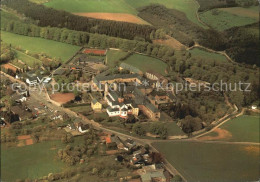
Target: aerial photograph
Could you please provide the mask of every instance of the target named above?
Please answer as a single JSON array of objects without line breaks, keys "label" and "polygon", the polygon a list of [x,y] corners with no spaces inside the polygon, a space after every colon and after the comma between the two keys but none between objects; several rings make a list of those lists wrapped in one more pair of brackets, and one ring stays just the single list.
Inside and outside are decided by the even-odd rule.
[{"label": "aerial photograph", "polygon": [[0,159],[1,163],[0,182],[260,182],[260,47],[259,30],[260,0],[0,0],[1,49],[0,64],[0,132],[1,136]]}]

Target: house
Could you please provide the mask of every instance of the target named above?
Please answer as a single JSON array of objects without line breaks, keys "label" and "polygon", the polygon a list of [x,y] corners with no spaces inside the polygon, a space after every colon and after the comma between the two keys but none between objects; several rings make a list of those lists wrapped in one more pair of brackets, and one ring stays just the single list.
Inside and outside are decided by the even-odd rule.
[{"label": "house", "polygon": [[90,128],[88,124],[84,124],[81,122],[77,123],[75,123],[76,127],[80,133],[84,133],[88,132]]},{"label": "house", "polygon": [[143,80],[143,78],[138,74],[115,74],[117,75],[103,76],[97,76],[93,78],[94,87],[101,91],[103,91],[107,92],[109,90],[105,87],[107,84],[120,83],[137,83],[141,84]]},{"label": "house", "polygon": [[20,122],[21,121],[27,119],[29,119],[33,117],[32,113],[29,112],[25,110],[18,106],[13,106],[12,108],[11,106],[11,111],[13,114],[18,116]]},{"label": "house", "polygon": [[36,76],[34,76],[26,78],[26,84],[27,82],[29,86],[35,86],[38,82],[38,80]]},{"label": "house", "polygon": [[98,100],[94,98],[93,100],[92,98],[91,104],[91,108],[95,111],[101,111],[102,109],[102,104],[101,103],[97,101]]},{"label": "house", "polygon": [[68,128],[71,130],[75,131],[76,129],[75,125],[72,123],[70,124],[68,124],[67,127]]},{"label": "house", "polygon": [[253,105],[252,104],[251,109],[256,110],[257,109],[257,105]]},{"label": "house", "polygon": [[11,98],[13,98],[15,102],[20,103],[24,102],[28,99],[22,95],[15,95]]},{"label": "house", "polygon": [[152,165],[147,166],[143,166],[142,170],[141,168],[138,173],[140,174],[142,181],[143,182],[155,182],[153,181],[160,182],[166,182],[167,180],[166,175],[165,177],[165,172],[164,168],[159,167],[155,164]]},{"label": "house", "polygon": [[107,102],[109,106],[107,109],[107,112],[110,117],[117,116],[124,118],[127,118],[128,115],[131,114],[138,116],[139,110],[138,106],[131,101],[129,100],[125,100],[122,94],[122,92],[114,91],[109,91],[105,97],[105,99]]},{"label": "house", "polygon": [[140,155],[136,155],[135,157],[134,155],[130,161],[131,164],[137,167],[139,167],[145,165],[145,162],[142,156]]},{"label": "house", "polygon": [[129,138],[128,139],[124,141],[125,145],[130,149],[136,146],[136,142],[133,140]]},{"label": "house", "polygon": [[166,182],[166,178],[163,171],[152,171],[141,175],[142,182],[155,182],[153,181],[160,182]]}]

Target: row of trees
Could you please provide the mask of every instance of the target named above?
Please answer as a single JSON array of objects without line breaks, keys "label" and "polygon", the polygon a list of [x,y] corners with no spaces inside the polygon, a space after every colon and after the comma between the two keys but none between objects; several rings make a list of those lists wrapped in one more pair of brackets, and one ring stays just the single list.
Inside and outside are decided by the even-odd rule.
[{"label": "row of trees", "polygon": [[166,139],[168,135],[168,131],[164,124],[162,123],[155,122],[151,124],[150,127],[147,128],[147,126],[140,123],[135,123],[132,128],[133,133],[135,133],[137,135],[141,136],[145,136],[147,132],[151,132],[149,133],[160,136],[160,138],[165,139]]},{"label": "row of trees", "polygon": [[2,30],[12,32],[18,34],[35,37],[39,37],[43,38],[57,41],[76,45],[93,47],[106,48],[118,48],[127,51],[131,51],[138,52],[146,54],[163,59],[164,61],[168,61],[173,60],[174,53],[173,49],[167,46],[161,45],[155,45],[147,42],[134,40],[130,40],[113,37],[111,37],[104,35],[88,33],[87,32],[75,31],[62,28],[44,27],[39,27],[35,25],[31,24],[24,23],[20,21],[11,21],[5,18],[2,18],[1,26]]},{"label": "row of trees", "polygon": [[28,0],[4,0],[2,4],[17,11],[18,13],[23,14],[27,17],[38,21],[38,25],[44,27],[49,26],[53,27],[68,28],[68,29],[82,31],[94,33],[105,34],[111,36],[124,38],[129,39],[133,39],[136,37],[140,37],[146,40],[149,40],[150,33],[155,29],[151,26],[147,25],[142,25],[130,23],[123,22],[111,21],[97,19],[78,16],[72,14],[68,12],[56,10],[55,9],[46,7],[46,6],[34,3]]}]

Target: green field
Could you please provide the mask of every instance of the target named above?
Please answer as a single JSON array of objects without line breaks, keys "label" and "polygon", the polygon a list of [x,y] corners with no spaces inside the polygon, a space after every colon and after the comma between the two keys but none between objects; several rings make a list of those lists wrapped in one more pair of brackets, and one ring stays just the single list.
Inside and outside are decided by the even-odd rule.
[{"label": "green field", "polygon": [[107,65],[112,68],[116,66],[116,64],[119,60],[121,58],[125,56],[126,54],[127,56],[127,52],[120,51],[114,50],[109,50],[107,53]]},{"label": "green field", "polygon": [[93,12],[116,13],[124,13],[136,15],[138,14],[137,8],[138,8],[152,4],[161,4],[167,7],[168,8],[176,9],[185,13],[188,18],[189,19],[193,22],[203,27],[203,26],[198,20],[196,14],[199,5],[194,1],[196,0],[162,0],[164,1],[156,0],[101,0],[70,0],[72,1],[64,0],[52,0],[44,4],[46,5],[46,6],[67,11],[70,12]]},{"label": "green field", "polygon": [[[250,116],[244,115],[237,118],[231,120],[220,126],[220,128],[226,130],[231,133],[232,137],[230,138],[224,139],[228,141],[243,142],[258,142],[259,144],[259,126],[260,128],[259,120],[260,118],[256,116]],[[216,136],[216,133],[213,132],[208,135],[205,136]]]},{"label": "green field", "polygon": [[226,57],[223,55],[222,55],[215,53],[210,52],[197,48],[195,48],[189,51],[190,52],[192,57],[199,57],[205,59],[211,59],[211,60],[213,59],[219,61],[227,61]]},{"label": "green field", "polygon": [[1,31],[1,38],[5,43],[12,44],[12,46],[17,46],[22,48],[22,49],[30,51],[32,53],[45,53],[53,58],[60,58],[64,62],[66,61],[77,52],[80,48],[81,47],[72,45],[45,39],[20,35],[7,32]]},{"label": "green field", "polygon": [[[200,15],[201,20],[215,29],[221,31],[234,27],[238,26],[242,26],[254,23],[258,21],[259,20],[258,16],[259,16],[257,11],[255,7],[250,7],[252,8],[223,8],[207,11],[201,14]],[[217,15],[213,13],[217,11]]]},{"label": "green field", "polygon": [[153,144],[166,158],[188,181],[197,182],[197,181],[204,182],[210,181],[215,182],[234,182],[257,181],[259,178],[259,146],[240,145],[218,144],[208,144],[192,142],[163,142],[159,143],[155,143]]},{"label": "green field", "polygon": [[[137,54],[133,54],[133,55],[126,59],[124,62],[137,68],[144,72],[151,70],[159,73],[163,75],[165,75],[165,71],[167,68],[167,64],[162,61],[158,59],[147,56]],[[121,63],[119,60],[119,59],[123,57],[128,53],[126,52],[114,50],[109,50],[107,54],[107,65],[112,68],[116,66]]]},{"label": "green field", "polygon": [[69,0],[71,1],[65,0],[52,0],[44,4],[46,5],[46,6],[70,12],[95,12],[114,13],[125,13],[137,15],[137,11],[132,7],[124,0]]},{"label": "green field", "polygon": [[185,135],[185,134],[179,126],[174,122],[169,122],[171,123],[165,123],[165,126],[168,130],[168,135],[171,136],[181,135]]},{"label": "green field", "polygon": [[167,68],[168,67],[167,64],[162,61],[158,59],[147,56],[136,54],[135,54],[131,56],[126,60],[124,62],[137,68],[144,72],[151,70],[159,73],[163,75],[165,75],[165,71]]},{"label": "green field", "polygon": [[52,142],[44,142],[22,147],[16,147],[8,148],[7,149],[5,145],[1,145],[1,179],[4,181],[14,181],[17,179],[24,179],[28,178],[33,179],[41,177],[46,176],[50,173],[60,172],[65,166],[64,163],[56,159],[57,152],[59,148],[62,144],[58,141],[54,141]]}]

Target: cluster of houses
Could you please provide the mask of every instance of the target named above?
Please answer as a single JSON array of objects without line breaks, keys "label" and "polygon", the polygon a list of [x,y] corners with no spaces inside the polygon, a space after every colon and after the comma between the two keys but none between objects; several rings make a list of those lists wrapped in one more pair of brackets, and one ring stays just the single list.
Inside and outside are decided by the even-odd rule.
[{"label": "cluster of houses", "polygon": [[81,120],[79,119],[75,119],[75,120],[72,121],[74,122],[69,123],[66,127],[70,130],[68,131],[75,135],[82,134],[89,132],[90,126],[87,124],[83,124]]},{"label": "cluster of houses", "polygon": [[70,63],[66,65],[62,68],[57,69],[53,74],[54,76],[57,75],[63,75],[66,71],[69,72],[73,71],[80,72],[84,75],[89,76],[89,77],[94,76],[100,73],[108,67],[105,64],[105,58],[106,54],[99,57],[95,57],[85,53],[80,53],[75,56],[75,57]]},{"label": "cluster of houses", "polygon": [[[109,107],[105,110],[110,117],[118,116],[123,118],[127,118],[129,114],[130,115],[138,116],[140,111],[141,111],[150,119],[155,121],[160,119],[160,105],[164,104],[175,103],[175,97],[173,92],[161,91],[155,89],[158,84],[168,83],[166,78],[165,78],[159,74],[156,74],[152,72],[147,72],[145,77],[136,73],[130,74],[120,74],[105,76],[101,76],[99,75],[93,78],[93,83],[96,89],[103,93],[104,99],[107,103]],[[94,100],[92,103],[92,109],[95,110],[99,109],[102,107],[101,103]],[[146,86],[145,83],[152,83]]]},{"label": "cluster of houses", "polygon": [[[100,136],[101,142],[105,143],[108,149],[107,154],[111,154],[112,155],[116,154],[116,158],[114,159],[120,162],[126,161],[136,169],[136,173],[139,174],[140,178],[136,180],[142,182],[152,182],[154,181],[159,182],[163,182],[170,181],[170,180],[172,176],[166,169],[165,171],[164,165],[161,163],[155,164],[152,160],[149,149],[148,149],[143,146],[137,145],[135,141],[129,138],[125,140],[123,140],[119,137],[115,135],[106,133],[101,133]],[[130,156],[130,161],[129,159]]]}]

